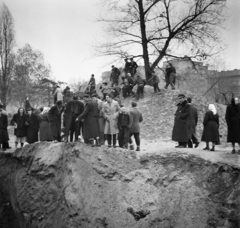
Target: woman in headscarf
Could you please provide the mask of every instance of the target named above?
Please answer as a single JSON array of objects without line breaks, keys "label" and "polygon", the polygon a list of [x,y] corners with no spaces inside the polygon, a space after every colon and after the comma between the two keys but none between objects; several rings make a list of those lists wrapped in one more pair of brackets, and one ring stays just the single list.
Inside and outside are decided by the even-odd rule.
[{"label": "woman in headscarf", "polygon": [[[206,142],[206,147],[203,149],[206,150],[215,151],[215,144],[219,142],[219,116],[215,107],[213,104],[209,104],[208,110],[205,114],[203,123],[204,127],[202,135],[202,141]],[[210,150],[209,143],[210,142],[212,142],[212,147]]]},{"label": "woman in headscarf", "polygon": [[[236,97],[231,99],[231,105],[227,106],[225,118],[227,123],[228,129],[227,142],[231,142],[232,144],[232,152],[233,154],[236,153],[235,147],[235,143],[238,143],[240,147],[240,112],[239,99]],[[240,151],[239,149],[238,154]]]},{"label": "woman in headscarf", "polygon": [[50,128],[49,120],[48,116],[48,112],[50,108],[48,107],[44,107],[42,112],[41,112],[39,116],[40,124],[40,141],[53,141],[53,139]]}]

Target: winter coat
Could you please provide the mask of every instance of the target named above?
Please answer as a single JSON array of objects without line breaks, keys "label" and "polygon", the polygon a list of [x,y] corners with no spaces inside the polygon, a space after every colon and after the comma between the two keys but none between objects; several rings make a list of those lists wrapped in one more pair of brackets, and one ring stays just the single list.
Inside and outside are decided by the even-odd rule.
[{"label": "winter coat", "polygon": [[188,129],[188,121],[190,114],[190,107],[186,100],[182,104],[178,104],[178,107],[176,111],[175,116],[174,125],[172,135],[172,140],[178,142],[187,142],[189,138]]},{"label": "winter coat", "polygon": [[219,115],[217,114],[214,115],[212,111],[207,111],[205,114],[203,123],[204,127],[202,135],[202,139],[201,140],[205,142],[213,142],[218,143],[219,141]]},{"label": "winter coat", "polygon": [[112,100],[112,102],[111,103],[105,102],[102,110],[104,114],[105,119],[106,119],[104,131],[104,134],[111,134],[111,135],[119,133],[118,126],[118,116],[120,109],[120,107],[117,101]]},{"label": "winter coat", "polygon": [[142,113],[136,108],[132,108],[130,111],[130,115],[132,116],[133,122],[130,128],[129,134],[130,133],[140,133],[140,128],[139,123],[143,121]]},{"label": "winter coat", "polygon": [[14,125],[16,124],[17,126],[18,127],[14,128],[14,135],[18,137],[25,137],[27,133],[27,128],[26,123],[25,125],[27,119],[27,115],[23,114],[22,117],[19,113],[15,113],[17,114],[14,114],[12,120],[11,119],[11,124]]},{"label": "winter coat", "polygon": [[100,129],[98,120],[99,114],[98,105],[96,101],[91,101],[87,103],[82,114],[81,115],[77,117],[79,121],[84,120],[83,123],[83,128],[82,132],[84,140],[85,139],[93,139],[99,137],[100,137]]},{"label": "winter coat", "polygon": [[41,114],[39,115],[40,125],[40,141],[52,141],[53,139],[50,127],[50,123],[49,121],[48,114],[47,112],[43,114]]},{"label": "winter coat", "polygon": [[7,143],[9,139],[8,134],[7,128],[8,124],[8,118],[6,114],[1,113],[0,116],[0,144]]},{"label": "winter coat", "polygon": [[82,102],[78,100],[73,100],[68,102],[64,111],[64,133],[67,137],[69,134],[70,128],[73,120],[74,122],[75,120],[75,118],[82,114],[84,110],[84,106]]},{"label": "winter coat", "polygon": [[28,114],[26,119],[27,127],[27,141],[29,144],[34,143],[38,141],[39,122],[38,116],[32,113],[30,117]]},{"label": "winter coat", "polygon": [[126,127],[130,128],[131,126],[133,121],[132,116],[128,113],[120,113],[118,119],[118,128],[121,130],[122,127]]},{"label": "winter coat", "polygon": [[190,108],[190,115],[188,121],[188,129],[189,139],[193,138],[192,137],[193,134],[196,138],[196,128],[198,121],[198,113],[197,108],[189,104]]},{"label": "winter coat", "polygon": [[48,117],[50,122],[50,127],[52,135],[54,139],[58,138],[61,134],[61,118],[64,108],[58,109],[57,105],[55,105],[51,107],[48,113]]},{"label": "winter coat", "polygon": [[240,143],[240,109],[239,105],[235,105],[233,104],[228,106],[227,106],[225,118],[227,123],[228,129],[227,142],[236,142]]}]

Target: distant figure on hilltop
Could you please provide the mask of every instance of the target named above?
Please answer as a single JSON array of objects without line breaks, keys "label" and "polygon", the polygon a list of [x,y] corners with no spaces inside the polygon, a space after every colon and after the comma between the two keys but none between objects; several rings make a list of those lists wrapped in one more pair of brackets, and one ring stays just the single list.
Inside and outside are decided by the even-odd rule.
[{"label": "distant figure on hilltop", "polygon": [[118,84],[119,77],[120,73],[121,73],[119,69],[113,65],[112,66],[111,75],[110,76],[110,80],[112,84],[113,87],[113,84]]},{"label": "distant figure on hilltop", "polygon": [[135,73],[136,74],[138,66],[137,63],[132,59],[134,58],[130,58],[130,63],[129,64],[131,76],[134,77]]},{"label": "distant figure on hilltop", "polygon": [[92,74],[91,77],[90,82],[89,80],[88,86],[85,92],[86,93],[90,95],[91,96],[94,92],[95,94],[96,88],[96,84],[94,76],[94,74]]},{"label": "distant figure on hilltop", "polygon": [[158,84],[159,84],[160,81],[158,76],[156,74],[154,70],[152,70],[152,76],[149,80],[151,83],[151,80],[154,88],[154,93],[158,93],[161,94],[161,91]]},{"label": "distant figure on hilltop", "polygon": [[125,64],[124,69],[125,75],[126,77],[129,72],[130,74],[131,68],[131,64],[128,60],[128,58],[125,58]]},{"label": "distant figure on hilltop", "polygon": [[176,70],[171,63],[168,63],[168,64],[166,68],[165,78],[166,84],[165,89],[167,89],[169,85],[170,84],[172,88],[172,90],[175,90],[176,74]]}]

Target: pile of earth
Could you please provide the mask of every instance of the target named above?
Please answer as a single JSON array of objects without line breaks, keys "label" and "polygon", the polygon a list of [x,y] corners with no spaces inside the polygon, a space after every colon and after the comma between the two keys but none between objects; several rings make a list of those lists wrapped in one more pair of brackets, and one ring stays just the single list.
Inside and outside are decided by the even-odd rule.
[{"label": "pile of earth", "polygon": [[[240,168],[223,164],[210,162],[196,156],[173,152],[163,154],[159,149],[159,155],[145,156],[138,159],[135,153],[127,150],[108,148],[104,146],[92,148],[81,143],[49,143],[45,142],[27,146],[16,151],[11,155],[2,154],[0,158],[0,203],[0,228],[7,228],[42,228],[75,228],[79,227],[88,228],[196,228],[235,228],[240,227]],[[8,218],[12,219],[10,225],[6,222]]]},{"label": "pile of earth", "polygon": [[[160,95],[153,93],[153,88],[149,86],[145,86],[144,99],[140,99],[138,102],[138,106],[139,110],[143,113],[143,121],[141,125],[141,137],[147,140],[162,139],[169,139],[171,138],[174,121],[174,115],[177,108],[176,103],[177,97],[180,93],[184,94],[188,97],[192,97],[192,103],[198,110],[198,114],[199,118],[198,121],[197,130],[198,138],[201,139],[203,128],[203,121],[204,115],[207,110],[208,106],[211,102],[204,97],[184,90],[161,90],[162,94]],[[219,131],[221,136],[222,136],[221,141],[226,143],[227,131],[227,127],[225,119],[226,105],[219,104],[215,104],[218,113],[220,118],[220,127]],[[124,106],[130,107],[131,100],[134,100],[134,98],[126,98],[123,102]]]}]

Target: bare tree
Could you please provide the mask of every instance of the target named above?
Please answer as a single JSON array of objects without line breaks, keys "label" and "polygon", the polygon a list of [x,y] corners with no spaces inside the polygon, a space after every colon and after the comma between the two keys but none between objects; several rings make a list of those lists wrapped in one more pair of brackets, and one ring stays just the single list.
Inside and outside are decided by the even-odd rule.
[{"label": "bare tree", "polygon": [[3,4],[0,9],[0,62],[1,66],[0,67],[0,99],[4,107],[5,108],[6,108],[7,102],[7,98],[10,87],[9,86],[12,75],[13,77],[14,59],[13,48],[15,43],[13,25],[13,19],[11,14],[6,5]]},{"label": "bare tree", "polygon": [[[181,57],[186,55],[190,58],[205,58],[216,51],[215,47],[220,41],[219,34],[217,29],[222,23],[224,19],[223,12],[226,0],[137,0],[99,0],[104,7],[108,7],[108,13],[104,10],[105,15],[101,17],[100,21],[107,23],[107,33],[109,37],[108,41],[104,43],[100,43],[99,47],[100,55],[112,55],[120,57],[125,57],[129,56],[129,52],[136,52],[133,56],[143,58],[145,67],[145,72],[147,79],[149,79],[151,70],[154,69],[163,58],[172,58]],[[140,49],[141,53],[137,53]],[[180,54],[184,52],[184,55]]]}]

